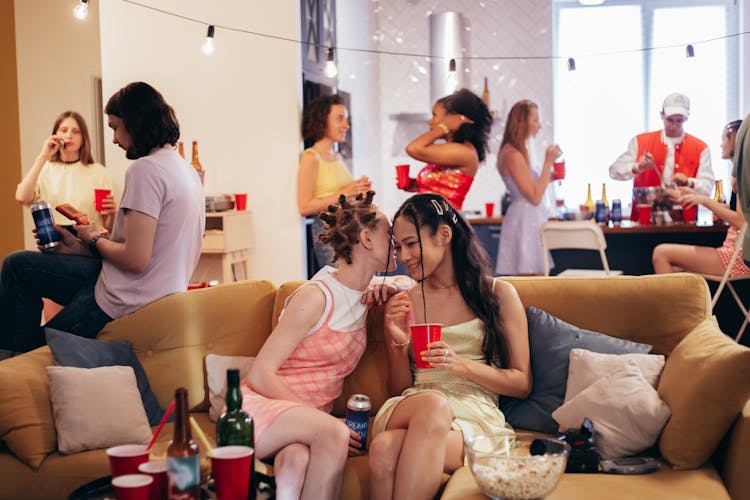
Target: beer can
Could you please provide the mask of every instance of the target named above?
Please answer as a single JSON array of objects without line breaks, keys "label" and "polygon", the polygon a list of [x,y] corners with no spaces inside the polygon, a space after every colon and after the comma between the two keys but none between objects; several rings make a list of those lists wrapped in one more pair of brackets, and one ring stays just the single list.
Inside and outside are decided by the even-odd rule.
[{"label": "beer can", "polygon": [[361,438],[362,450],[366,450],[366,443],[368,432],[368,428],[371,405],[369,397],[362,394],[353,394],[348,400],[347,404],[346,425],[359,434]]},{"label": "beer can", "polygon": [[608,213],[607,207],[602,200],[598,200],[595,205],[595,219],[597,223],[607,223],[607,211]]},{"label": "beer can", "polygon": [[54,220],[52,216],[51,207],[47,201],[40,200],[31,204],[31,210],[37,233],[41,249],[45,252],[51,252],[58,246],[62,238],[60,234],[53,228]]},{"label": "beer can", "polygon": [[622,214],[621,199],[614,199],[612,202],[612,209],[611,218],[613,222],[618,223],[622,222]]}]

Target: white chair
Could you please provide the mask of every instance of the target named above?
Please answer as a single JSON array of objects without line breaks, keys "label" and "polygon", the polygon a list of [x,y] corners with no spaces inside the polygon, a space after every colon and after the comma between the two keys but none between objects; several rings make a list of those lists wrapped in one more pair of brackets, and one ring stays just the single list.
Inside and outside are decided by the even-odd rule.
[{"label": "white chair", "polygon": [[742,257],[742,246],[745,234],[747,230],[748,224],[746,223],[739,232],[734,252],[730,260],[726,270],[722,276],[699,273],[694,273],[703,277],[708,281],[720,283],[712,298],[712,309],[714,308],[725,286],[729,289],[737,305],[745,317],[744,321],[740,329],[735,338],[736,343],[740,341],[745,329],[750,321],[750,313],[737,293],[733,285],[734,282],[750,280],[750,275],[737,276],[733,277],[730,276],[731,271],[737,259]]},{"label": "white chair", "polygon": [[[603,270],[587,269],[567,269],[557,275],[564,276],[598,276],[621,275],[623,271],[615,270],[610,270],[605,251],[607,245],[604,235],[600,227],[594,221],[549,221],[544,223],[540,231],[543,249],[545,254],[548,250],[559,249],[581,249],[598,251],[601,258]],[[548,259],[544,258],[544,265],[545,276],[549,276],[549,266]]]}]

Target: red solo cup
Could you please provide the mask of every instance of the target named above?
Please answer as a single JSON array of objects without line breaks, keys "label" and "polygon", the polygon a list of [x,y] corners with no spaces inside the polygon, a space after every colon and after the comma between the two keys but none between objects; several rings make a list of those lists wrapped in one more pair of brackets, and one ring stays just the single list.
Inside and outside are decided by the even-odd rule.
[{"label": "red solo cup", "polygon": [[563,159],[562,161],[556,162],[553,163],[553,168],[556,181],[557,180],[563,180],[565,177],[565,162]]},{"label": "red solo cup", "polygon": [[407,188],[411,184],[411,180],[409,177],[409,173],[410,165],[406,164],[396,166],[397,180],[397,188],[402,189]]},{"label": "red solo cup", "polygon": [[122,445],[109,448],[106,452],[109,458],[111,473],[113,477],[131,474],[137,474],[139,465],[149,460],[149,452],[146,448],[146,445],[136,444],[132,445]]},{"label": "red solo cup", "polygon": [[235,196],[235,206],[236,210],[241,211],[243,211],[247,209],[247,193],[241,193],[233,195]]},{"label": "red solo cup", "polygon": [[638,220],[640,225],[650,225],[652,209],[652,204],[638,204],[637,206]]},{"label": "red solo cup", "polygon": [[485,213],[487,218],[491,218],[493,216],[495,203],[485,203]]},{"label": "red solo cup", "polygon": [[695,223],[697,220],[697,205],[693,205],[689,207],[683,205],[682,208],[683,219],[684,223]]},{"label": "red solo cup", "polygon": [[115,498],[118,500],[149,500],[150,488],[154,480],[150,475],[144,474],[128,474],[116,477],[112,479],[112,485],[115,491]]},{"label": "red solo cup", "polygon": [[107,196],[111,195],[112,190],[108,189],[95,189],[95,208],[97,212],[101,212],[103,209],[103,201]]},{"label": "red solo cup", "polygon": [[433,342],[439,341],[441,338],[442,324],[415,324],[410,326],[414,358],[417,368],[431,368],[430,364],[422,359],[421,352],[428,349],[428,345]]},{"label": "red solo cup", "polygon": [[210,453],[212,472],[217,500],[247,500],[250,489],[254,448],[245,446],[224,446],[215,448]]},{"label": "red solo cup", "polygon": [[167,469],[167,463],[165,459],[160,461],[151,461],[142,463],[138,466],[138,470],[141,474],[145,474],[152,477],[153,481],[149,488],[149,494],[148,498],[151,500],[163,500],[167,498],[167,488],[168,484]]}]

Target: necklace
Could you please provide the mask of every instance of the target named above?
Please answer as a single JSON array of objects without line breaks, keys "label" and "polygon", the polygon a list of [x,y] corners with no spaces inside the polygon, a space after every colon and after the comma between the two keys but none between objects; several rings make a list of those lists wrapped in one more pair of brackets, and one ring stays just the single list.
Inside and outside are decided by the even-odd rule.
[{"label": "necklace", "polygon": [[445,285],[441,285],[435,284],[432,280],[428,278],[427,281],[428,285],[433,289],[446,289],[451,288],[457,286],[456,282],[451,283],[453,284]]},{"label": "necklace", "polygon": [[72,164],[76,163],[80,161],[80,158],[70,161],[61,160],[63,159],[61,157],[59,161],[64,164]]}]

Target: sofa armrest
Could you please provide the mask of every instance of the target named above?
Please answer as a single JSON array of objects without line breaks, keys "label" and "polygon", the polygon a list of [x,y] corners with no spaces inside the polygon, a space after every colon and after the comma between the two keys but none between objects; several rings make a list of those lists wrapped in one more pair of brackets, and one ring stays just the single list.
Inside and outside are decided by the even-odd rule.
[{"label": "sofa armrest", "polygon": [[731,498],[746,499],[750,498],[750,462],[750,399],[746,404],[730,431],[724,462],[720,472]]}]

